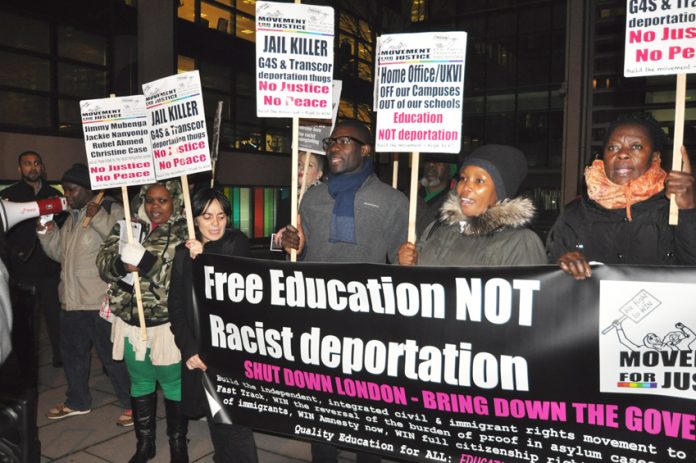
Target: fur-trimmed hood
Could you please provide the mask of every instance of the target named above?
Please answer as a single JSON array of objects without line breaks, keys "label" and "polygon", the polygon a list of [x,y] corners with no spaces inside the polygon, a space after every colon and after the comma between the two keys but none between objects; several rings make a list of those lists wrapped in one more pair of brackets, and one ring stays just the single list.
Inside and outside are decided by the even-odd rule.
[{"label": "fur-trimmed hood", "polygon": [[498,202],[487,210],[482,215],[475,217],[467,217],[461,211],[458,194],[453,189],[440,210],[440,223],[448,225],[461,224],[460,233],[469,236],[484,236],[504,228],[518,228],[529,224],[534,216],[535,210],[533,202],[528,197],[518,197],[511,199],[507,199]]}]

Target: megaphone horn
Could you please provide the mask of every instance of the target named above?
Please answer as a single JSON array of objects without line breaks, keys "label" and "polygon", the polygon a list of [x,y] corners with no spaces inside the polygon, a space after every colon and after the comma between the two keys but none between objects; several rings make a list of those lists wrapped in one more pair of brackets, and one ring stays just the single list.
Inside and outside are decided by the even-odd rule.
[{"label": "megaphone horn", "polygon": [[56,214],[68,209],[67,201],[63,196],[35,201],[20,203],[4,200],[0,201],[0,218],[2,222],[2,229],[6,232],[19,222],[44,215],[52,214]]}]

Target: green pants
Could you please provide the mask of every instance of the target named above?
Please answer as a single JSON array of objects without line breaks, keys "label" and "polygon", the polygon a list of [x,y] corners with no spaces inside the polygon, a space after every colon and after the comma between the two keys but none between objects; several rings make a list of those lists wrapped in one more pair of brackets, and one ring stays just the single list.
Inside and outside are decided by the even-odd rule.
[{"label": "green pants", "polygon": [[165,398],[174,401],[181,401],[181,361],[175,364],[162,366],[154,366],[151,361],[150,356],[150,349],[148,348],[143,361],[136,360],[135,356],[135,352],[127,337],[125,338],[124,353],[124,359],[130,376],[131,384],[131,397],[140,397],[155,392],[157,382],[159,382],[164,394]]}]

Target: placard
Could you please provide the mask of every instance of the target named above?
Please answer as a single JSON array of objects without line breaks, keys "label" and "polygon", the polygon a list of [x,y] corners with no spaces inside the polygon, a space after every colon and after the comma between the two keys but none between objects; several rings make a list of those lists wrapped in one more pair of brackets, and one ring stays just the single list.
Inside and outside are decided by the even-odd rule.
[{"label": "placard", "polygon": [[332,118],[328,120],[301,119],[299,127],[299,151],[306,151],[322,155],[326,154],[321,141],[325,138],[330,137],[336,122],[342,87],[342,81],[334,79],[332,87]]},{"label": "placard", "polygon": [[376,151],[459,153],[461,146],[461,128],[467,34],[463,32],[428,33],[383,35],[380,41],[377,68],[379,74],[376,79],[377,91],[377,115]]},{"label": "placard", "polygon": [[657,75],[686,74],[696,72],[696,2],[689,0],[628,0],[626,10],[626,26],[624,76],[631,77]]},{"label": "placard", "polygon": [[330,7],[310,5],[257,1],[256,6],[256,59],[257,117],[297,117],[330,119],[332,110],[332,97],[334,25],[334,10]]},{"label": "placard", "polygon": [[163,78],[143,85],[151,136],[156,177],[160,180],[211,170],[211,163],[199,71],[192,71]]},{"label": "placard", "polygon": [[144,95],[85,100],[80,101],[80,106],[87,161],[90,175],[91,189],[95,190],[151,183],[155,181],[155,177]]}]

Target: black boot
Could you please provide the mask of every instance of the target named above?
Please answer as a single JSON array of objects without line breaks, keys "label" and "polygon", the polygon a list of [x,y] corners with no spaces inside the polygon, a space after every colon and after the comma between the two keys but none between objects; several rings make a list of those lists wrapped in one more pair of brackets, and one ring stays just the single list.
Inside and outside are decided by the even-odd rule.
[{"label": "black boot", "polygon": [[156,456],[155,432],[156,418],[156,393],[152,393],[147,395],[139,397],[131,397],[134,428],[137,440],[136,452],[128,463],[145,463]]},{"label": "black boot", "polygon": [[165,399],[167,430],[167,434],[169,438],[170,452],[170,459],[171,463],[189,463],[187,443],[188,418],[181,413],[181,409],[180,402]]}]

